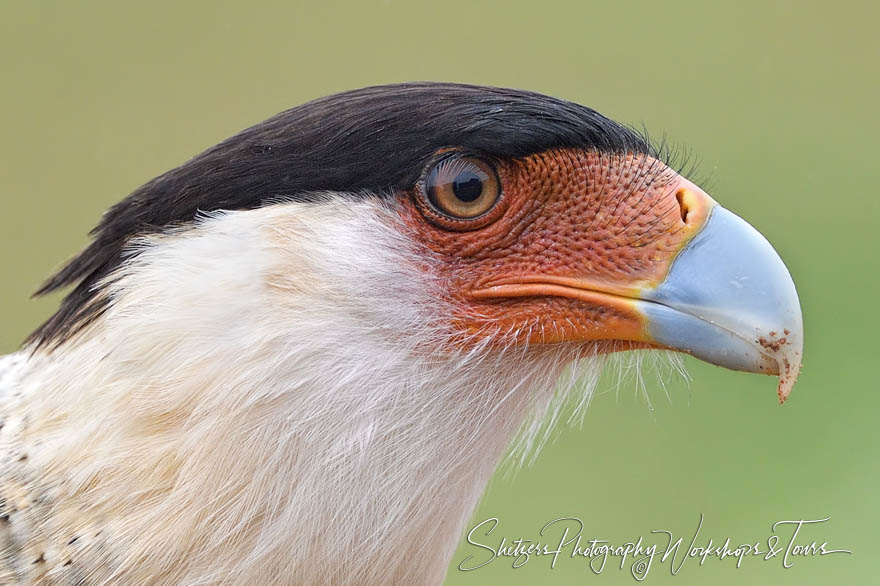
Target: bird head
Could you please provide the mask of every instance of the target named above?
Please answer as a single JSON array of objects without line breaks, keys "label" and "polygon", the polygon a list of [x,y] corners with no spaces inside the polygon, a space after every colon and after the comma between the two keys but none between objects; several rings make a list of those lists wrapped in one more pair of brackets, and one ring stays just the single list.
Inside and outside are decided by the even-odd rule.
[{"label": "bird head", "polygon": [[[320,209],[332,203],[353,208],[366,201],[379,204],[370,209],[402,239],[359,243],[379,256],[384,246],[406,248],[418,271],[401,272],[386,265],[389,282],[348,288],[347,294],[367,297],[381,305],[398,303],[399,296],[382,297],[380,287],[392,292],[411,278],[431,281],[435,307],[430,321],[447,327],[446,340],[431,340],[435,351],[568,344],[590,354],[645,348],[673,349],[728,368],[781,376],[778,397],[783,402],[797,377],[802,351],[802,323],[797,293],[788,271],[769,243],[750,225],[716,203],[703,190],[668,166],[659,152],[640,135],[586,107],[530,92],[452,84],[418,83],[368,88],[319,99],[281,114],[243,132],[145,185],[106,213],[89,248],[45,284],[40,293],[76,283],[58,313],[31,337],[39,345],[59,344],[99,317],[112,302],[112,295],[101,295],[132,253],[134,238],[195,225],[200,215],[217,211],[250,210],[296,203]],[[347,227],[329,221],[319,229],[337,242],[345,239]],[[320,274],[296,276],[298,267],[289,267],[297,291]],[[344,252],[311,248],[312,257],[335,254],[342,265]],[[350,267],[343,278],[366,284],[357,267]],[[302,247],[302,242],[281,241],[279,246]]]}]

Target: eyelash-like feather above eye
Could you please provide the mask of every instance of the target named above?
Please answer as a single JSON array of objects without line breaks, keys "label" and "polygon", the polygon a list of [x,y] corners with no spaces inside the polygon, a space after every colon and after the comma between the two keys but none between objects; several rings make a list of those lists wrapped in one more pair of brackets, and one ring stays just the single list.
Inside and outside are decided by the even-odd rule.
[{"label": "eyelash-like feather above eye", "polygon": [[441,227],[458,231],[473,230],[492,222],[504,212],[496,213],[496,209],[503,198],[501,183],[494,165],[482,158],[461,154],[455,154],[442,159],[429,166],[417,188],[419,206],[426,218]]}]

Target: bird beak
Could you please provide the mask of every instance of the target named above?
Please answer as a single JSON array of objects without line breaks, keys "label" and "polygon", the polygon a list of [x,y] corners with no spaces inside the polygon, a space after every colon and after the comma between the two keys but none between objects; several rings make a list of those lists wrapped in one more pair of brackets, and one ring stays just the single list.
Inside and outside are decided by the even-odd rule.
[{"label": "bird beak", "polygon": [[768,241],[747,222],[716,203],[690,182],[686,182],[685,196],[708,202],[706,218],[701,228],[676,256],[664,279],[657,286],[643,289],[635,302],[637,311],[645,317],[646,341],[687,353],[710,363],[740,371],[779,375],[778,395],[780,403],[785,401],[798,375],[802,358],[803,338],[802,316],[796,288],[784,263]]},{"label": "bird beak", "polygon": [[604,310],[584,328],[555,338],[544,336],[542,341],[618,340],[636,343],[632,347],[666,348],[687,353],[707,362],[735,370],[779,376],[778,397],[782,403],[791,391],[800,369],[803,343],[802,319],[798,295],[788,270],[768,241],[747,222],[722,207],[698,187],[680,176],[671,186],[667,196],[677,198],[683,221],[668,229],[679,238],[673,257],[658,263],[650,276],[634,276],[627,282],[596,281],[579,275],[542,275],[512,276],[475,290],[472,294],[477,300],[520,297],[568,297]]}]

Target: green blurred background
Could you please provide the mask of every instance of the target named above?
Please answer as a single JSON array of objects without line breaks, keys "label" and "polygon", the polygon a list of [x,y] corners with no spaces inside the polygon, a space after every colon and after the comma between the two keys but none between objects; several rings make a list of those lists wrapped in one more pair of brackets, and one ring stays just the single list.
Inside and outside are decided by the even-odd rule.
[{"label": "green blurred background", "polygon": [[[447,80],[527,88],[585,103],[616,119],[664,133],[699,157],[699,174],[714,197],[758,227],[784,257],[800,290],[806,326],[805,367],[788,405],[776,406],[773,379],[725,371],[687,359],[693,381],[672,380],[668,400],[657,384],[649,384],[653,413],[631,383],[614,392],[614,376],[606,376],[582,427],[565,426],[532,467],[496,476],[474,518],[499,517],[498,535],[536,537],[542,524],[560,516],[579,516],[586,524],[585,536],[621,542],[664,528],[689,539],[701,513],[706,516],[702,537],[740,542],[765,541],[775,520],[831,517],[831,521],[802,535],[854,553],[802,559],[786,570],[779,560],[746,559],[739,570],[731,560],[690,561],[673,577],[667,564],[654,566],[646,581],[655,584],[877,584],[874,547],[880,534],[876,362],[878,267],[877,106],[880,101],[880,48],[876,2],[708,3],[469,2],[237,3],[5,2],[0,3],[0,123],[0,267],[0,352],[11,351],[57,305],[58,297],[29,302],[28,297],[44,277],[87,242],[86,234],[104,209],[147,180],[244,127],[311,98],[364,85],[416,79]],[[467,554],[482,554],[462,541],[447,578],[447,584],[633,584],[630,574],[613,566],[596,576],[580,560],[562,560],[552,572],[543,558],[514,571],[506,558],[467,574],[454,568]]]}]

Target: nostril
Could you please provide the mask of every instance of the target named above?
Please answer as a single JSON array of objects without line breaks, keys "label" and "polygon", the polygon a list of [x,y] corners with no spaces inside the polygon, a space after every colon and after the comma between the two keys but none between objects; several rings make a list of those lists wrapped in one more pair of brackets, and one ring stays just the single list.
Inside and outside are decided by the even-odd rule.
[{"label": "nostril", "polygon": [[689,208],[685,200],[686,193],[686,189],[679,189],[676,193],[676,197],[680,210],[681,217],[682,221],[686,223],[689,211]]}]

